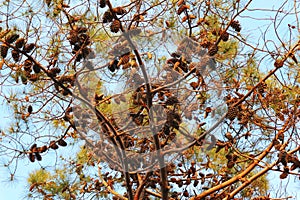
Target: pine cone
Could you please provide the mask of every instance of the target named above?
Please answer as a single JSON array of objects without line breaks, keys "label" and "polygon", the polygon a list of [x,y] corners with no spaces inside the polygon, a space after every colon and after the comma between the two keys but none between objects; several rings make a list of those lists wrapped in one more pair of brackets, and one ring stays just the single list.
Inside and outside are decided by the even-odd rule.
[{"label": "pine cone", "polygon": [[73,30],[71,30],[67,39],[68,39],[71,45],[75,45],[79,40],[78,34],[77,31]]},{"label": "pine cone", "polygon": [[236,21],[232,21],[230,25],[235,31],[240,32],[241,30],[241,26],[238,20],[234,20]]},{"label": "pine cone", "polygon": [[111,32],[116,33],[120,30],[121,24],[119,20],[114,20],[111,25],[110,28]]},{"label": "pine cone", "polygon": [[12,57],[15,62],[18,62],[20,59],[20,55],[18,51],[14,50],[12,50],[11,53]]},{"label": "pine cone", "polygon": [[222,32],[221,37],[221,38],[224,42],[228,41],[229,37],[229,32],[228,34],[226,31]]},{"label": "pine cone", "polygon": [[38,161],[41,161],[42,159],[41,155],[37,152],[36,151],[35,156]]},{"label": "pine cone", "polygon": [[216,45],[211,45],[209,49],[208,50],[208,55],[210,56],[214,56],[218,51],[218,46]]},{"label": "pine cone", "polygon": [[129,62],[130,58],[130,55],[128,54],[124,54],[126,55],[122,55],[117,65],[118,66],[123,65]]},{"label": "pine cone", "polygon": [[190,7],[187,5],[181,5],[177,11],[178,16],[179,15],[187,9]]},{"label": "pine cone", "polygon": [[85,33],[86,33],[88,29],[85,27],[78,27],[76,30],[78,34]]},{"label": "pine cone", "polygon": [[167,113],[167,118],[166,125],[170,127],[172,127],[178,130],[181,122],[182,122],[181,117],[179,114],[174,111],[170,110]]},{"label": "pine cone", "polygon": [[4,44],[3,43],[0,47],[2,47],[0,49],[0,53],[3,58],[5,58],[7,56],[8,50],[8,46]]},{"label": "pine cone", "polygon": [[50,141],[50,145],[49,146],[50,148],[55,150],[59,148],[55,141]]},{"label": "pine cone", "polygon": [[103,23],[105,23],[112,22],[113,18],[113,16],[111,12],[110,11],[106,11],[103,15],[103,19],[102,17],[103,21]]},{"label": "pine cone", "polygon": [[46,152],[47,148],[48,147],[44,145],[44,146],[38,148],[40,153],[42,153]]},{"label": "pine cone", "polygon": [[230,106],[229,108],[228,106],[228,111],[226,117],[231,121],[233,121],[236,117],[238,114],[238,108],[236,107]]},{"label": "pine cone", "polygon": [[29,159],[32,163],[33,162],[35,161],[35,157],[33,153],[30,153],[29,155]]},{"label": "pine cone", "polygon": [[181,63],[181,65],[179,66],[183,72],[187,73],[189,69],[187,64],[185,63]]},{"label": "pine cone", "polygon": [[30,77],[27,79],[33,82],[37,81],[39,77],[38,76],[37,74],[30,74]]},{"label": "pine cone", "polygon": [[82,54],[78,54],[76,57],[75,61],[78,62],[80,62],[83,57],[83,55]]},{"label": "pine cone", "polygon": [[106,5],[106,0],[100,0],[99,4],[100,6],[100,8],[104,8]]},{"label": "pine cone", "polygon": [[[32,71],[31,65],[26,65],[28,66],[24,65],[24,71],[27,72],[26,74],[30,75],[30,74]],[[27,76],[28,75],[26,75],[26,76]]]},{"label": "pine cone", "polygon": [[21,75],[21,80],[24,85],[27,85],[27,77],[25,75]]},{"label": "pine cone", "polygon": [[67,146],[67,142],[65,140],[61,139],[59,140],[58,140],[57,144],[63,147]]},{"label": "pine cone", "polygon": [[11,44],[12,43],[16,41],[19,37],[19,35],[17,34],[13,34],[11,35],[6,38],[6,42]]},{"label": "pine cone", "polygon": [[180,53],[176,52],[173,52],[171,55],[171,57],[176,58],[180,58],[181,57]]},{"label": "pine cone", "polygon": [[58,68],[50,68],[52,69],[48,70],[48,73],[50,77],[54,77],[59,73],[60,73],[61,70]]},{"label": "pine cone", "polygon": [[264,94],[265,93],[267,88],[267,84],[265,82],[261,82],[263,83],[259,84],[259,87],[258,85],[257,89],[260,94]]},{"label": "pine cone", "polygon": [[35,65],[33,67],[33,71],[36,73],[40,73],[41,70],[39,66]]},{"label": "pine cone", "polygon": [[28,59],[25,60],[23,66],[24,64],[24,70],[28,72],[31,72],[32,68],[31,69],[32,65],[32,61]]},{"label": "pine cone", "polygon": [[285,63],[281,60],[279,59],[275,61],[274,66],[277,68],[279,68],[283,66],[284,64]]},{"label": "pine cone", "polygon": [[[28,113],[31,114],[33,110],[33,108],[30,104],[27,109]],[[33,149],[33,148],[32,147],[32,149]]]},{"label": "pine cone", "polygon": [[89,35],[88,35],[84,33],[83,33],[79,35],[79,40],[80,46],[86,46],[90,44],[91,43]]},{"label": "pine cone", "polygon": [[280,176],[280,179],[284,179],[287,178],[288,174],[287,172],[283,172]]},{"label": "pine cone", "polygon": [[114,72],[117,68],[118,70],[118,66],[117,65],[119,61],[117,60],[112,60],[108,66],[108,69],[112,72]]},{"label": "pine cone", "polygon": [[86,47],[83,49],[82,50],[82,55],[85,60],[86,57],[87,59],[92,50],[90,48]]},{"label": "pine cone", "polygon": [[191,82],[190,85],[193,89],[194,90],[196,90],[199,85],[199,83],[195,82]]},{"label": "pine cone", "polygon": [[24,46],[25,42],[25,39],[24,38],[20,38],[16,40],[15,44],[16,48],[20,49]]},{"label": "pine cone", "polygon": [[76,43],[73,48],[72,54],[74,51],[74,54],[78,53],[76,52],[82,47],[77,43]]},{"label": "pine cone", "polygon": [[170,97],[166,100],[165,105],[172,105],[180,103],[177,97],[173,96]]},{"label": "pine cone", "polygon": [[204,40],[200,42],[200,46],[204,48],[207,48],[211,46],[212,45],[211,42],[207,41],[208,40]]},{"label": "pine cone", "polygon": [[26,44],[23,49],[23,51],[26,51],[24,52],[29,53],[34,49],[35,45],[34,43],[29,43],[31,44]]},{"label": "pine cone", "polygon": [[122,7],[115,7],[117,8],[113,8],[113,12],[114,12],[118,15],[122,15],[126,13],[127,11]]}]

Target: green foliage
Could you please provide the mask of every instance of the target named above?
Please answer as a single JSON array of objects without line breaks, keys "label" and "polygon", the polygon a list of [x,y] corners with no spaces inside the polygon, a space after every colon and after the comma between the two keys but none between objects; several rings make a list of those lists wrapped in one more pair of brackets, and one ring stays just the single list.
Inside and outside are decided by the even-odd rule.
[{"label": "green foliage", "polygon": [[45,171],[47,170],[39,169],[41,170],[37,170],[29,174],[28,181],[31,184],[41,184],[47,182],[51,177],[50,172]]}]

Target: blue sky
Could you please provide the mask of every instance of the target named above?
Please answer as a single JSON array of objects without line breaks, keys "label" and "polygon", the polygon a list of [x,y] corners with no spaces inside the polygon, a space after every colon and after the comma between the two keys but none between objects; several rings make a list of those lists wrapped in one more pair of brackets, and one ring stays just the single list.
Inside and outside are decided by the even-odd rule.
[{"label": "blue sky", "polygon": [[[11,200],[26,199],[26,195],[28,188],[27,182],[26,181],[28,173],[34,169],[39,169],[40,165],[36,162],[31,164],[27,159],[25,159],[19,163],[16,175],[16,181],[12,182],[9,181],[10,176],[9,174],[9,170],[7,169],[0,168],[0,178],[1,182],[0,193],[1,195],[0,200]],[[260,30],[264,30],[266,26],[270,24],[270,21],[261,21],[253,19],[247,18],[239,18],[240,21],[243,28],[241,34],[251,33],[252,41],[256,41],[261,35]],[[283,1],[279,0],[273,1],[275,0],[254,0],[250,7],[251,8],[277,8]],[[289,194],[300,197],[299,186],[299,182],[293,183],[294,182],[293,178],[289,178],[283,182],[285,183],[288,181],[290,182],[289,186]],[[257,11],[251,12],[251,16],[253,16],[256,18],[268,18],[270,17],[268,12]],[[277,174],[270,174],[269,178],[274,185],[280,186],[280,181]],[[2,116],[9,116],[9,109],[1,105],[2,103],[0,99],[0,110]],[[48,165],[52,163],[51,156],[52,155],[45,156],[44,161],[40,164],[44,165]],[[1,125],[0,123],[0,128],[4,128],[4,124],[8,124],[9,118],[3,117]],[[270,32],[268,35],[270,40],[274,39],[275,37],[274,33]],[[72,150],[67,150],[67,154],[72,152]],[[247,13],[243,13],[242,16],[248,15]],[[256,28],[260,26],[260,29]],[[2,160],[0,159],[0,165]],[[293,1],[290,2],[293,3]]]}]

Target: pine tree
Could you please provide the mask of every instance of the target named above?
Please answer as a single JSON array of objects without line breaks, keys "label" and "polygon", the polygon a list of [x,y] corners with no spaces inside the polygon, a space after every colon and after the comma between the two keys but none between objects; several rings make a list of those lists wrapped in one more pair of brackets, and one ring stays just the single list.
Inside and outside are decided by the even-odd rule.
[{"label": "pine tree", "polygon": [[[138,1],[129,3],[99,0],[68,3],[67,1],[39,1],[35,5],[26,0],[22,4],[7,2],[0,5],[5,21],[0,32],[0,75],[1,83],[0,102],[9,108],[10,125],[1,130],[1,155],[9,161],[4,167],[17,169],[10,174],[12,178],[19,167],[31,166],[38,169],[28,174],[28,193],[26,198],[50,199],[87,199],[91,198],[116,199],[269,199],[278,198],[273,191],[274,182],[268,180],[268,172],[282,180],[297,175],[300,165],[297,155],[299,145],[297,132],[299,112],[298,62],[299,52],[299,41],[296,24],[286,24],[297,20],[297,13],[285,14],[281,10],[296,10],[297,4],[283,4],[277,8],[272,6],[268,13],[275,21],[262,17],[263,21],[277,26],[268,26],[262,33],[274,31],[277,38],[261,37],[256,41],[257,27],[254,22],[250,27],[245,20],[257,19],[248,9],[252,1],[227,1]],[[288,29],[289,37],[284,36]]]}]

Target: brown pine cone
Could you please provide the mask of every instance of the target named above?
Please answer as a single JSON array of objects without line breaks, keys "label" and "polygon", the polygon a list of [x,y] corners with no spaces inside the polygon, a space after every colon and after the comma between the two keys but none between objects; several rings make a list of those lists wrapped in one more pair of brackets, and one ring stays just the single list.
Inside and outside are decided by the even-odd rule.
[{"label": "brown pine cone", "polygon": [[20,59],[20,55],[18,51],[14,50],[12,50],[11,53],[12,57],[15,62],[18,62]]},{"label": "brown pine cone", "polygon": [[0,46],[0,53],[3,58],[5,58],[7,56],[8,50],[9,47],[7,45],[3,44]]},{"label": "brown pine cone", "polygon": [[29,155],[29,159],[32,163],[33,162],[35,161],[35,157],[33,153],[30,153]]},{"label": "brown pine cone", "polygon": [[16,41],[19,37],[19,35],[17,34],[13,34],[11,35],[6,38],[6,42],[11,44],[12,43]]},{"label": "brown pine cone", "polygon": [[106,0],[100,0],[99,2],[100,8],[104,8],[106,5]]},{"label": "brown pine cone", "polygon": [[237,117],[238,113],[238,108],[236,107],[231,106],[229,107],[228,108],[228,109],[226,117],[231,121],[232,121]]},{"label": "brown pine cone", "polygon": [[232,21],[230,25],[235,31],[240,32],[241,30],[241,26],[238,20],[234,20],[236,21]]},{"label": "brown pine cone", "polygon": [[16,47],[20,49],[24,46],[25,42],[25,39],[24,38],[20,38],[16,40],[15,45]]},{"label": "brown pine cone", "polygon": [[103,15],[103,19],[102,17],[103,21],[103,23],[105,23],[112,22],[113,18],[113,16],[111,12],[110,11],[106,11]]},{"label": "brown pine cone", "polygon": [[179,104],[180,103],[177,97],[173,96],[171,96],[166,100],[165,105],[170,105]]},{"label": "brown pine cone", "polygon": [[110,28],[111,32],[116,33],[120,30],[121,24],[119,20],[114,20],[111,25]]},{"label": "brown pine cone", "polygon": [[190,7],[187,5],[181,5],[177,11],[178,16],[179,15],[187,9]]},{"label": "brown pine cone", "polygon": [[41,70],[39,66],[38,65],[34,65],[33,67],[33,71],[36,73],[40,73]]},{"label": "brown pine cone", "polygon": [[37,74],[30,74],[30,77],[27,79],[33,82],[37,81],[39,77],[38,76]]},{"label": "brown pine cone", "polygon": [[129,54],[125,54],[123,55],[122,55],[117,65],[118,66],[123,65],[129,62],[130,59],[130,55]]},{"label": "brown pine cone", "polygon": [[89,47],[86,47],[82,49],[82,55],[84,59],[87,58],[88,58],[88,57],[92,51]]},{"label": "brown pine cone", "polygon": [[35,156],[38,161],[41,161],[42,160],[42,156],[37,152],[36,151]]},{"label": "brown pine cone", "polygon": [[78,27],[76,30],[76,31],[78,34],[85,33],[89,30],[85,27]]},{"label": "brown pine cone", "polygon": [[50,148],[55,150],[59,148],[59,147],[56,143],[55,141],[50,141],[50,145],[49,146]]},{"label": "brown pine cone", "polygon": [[118,15],[122,15],[126,13],[127,11],[122,7],[115,7],[117,8],[113,8],[113,12],[114,12]]},{"label": "brown pine cone", "polygon": [[228,33],[225,31],[221,33],[221,38],[224,42],[228,41],[229,37],[229,33]]},{"label": "brown pine cone", "polygon": [[210,56],[214,56],[218,51],[218,46],[216,45],[211,45],[209,49],[208,50],[208,55]]},{"label": "brown pine cone", "polygon": [[26,44],[23,49],[26,53],[29,53],[34,49],[35,45],[34,43],[29,43],[31,44]]},{"label": "brown pine cone", "polygon": [[79,40],[79,39],[77,31],[73,30],[71,30],[69,34],[67,39],[68,39],[71,45],[75,45]]},{"label": "brown pine cone", "polygon": [[275,67],[278,68],[282,67],[284,64],[283,60],[278,59],[278,60],[275,61],[274,64]]},{"label": "brown pine cone", "polygon": [[67,142],[65,140],[61,139],[59,140],[58,140],[57,144],[63,147],[67,146]]}]

